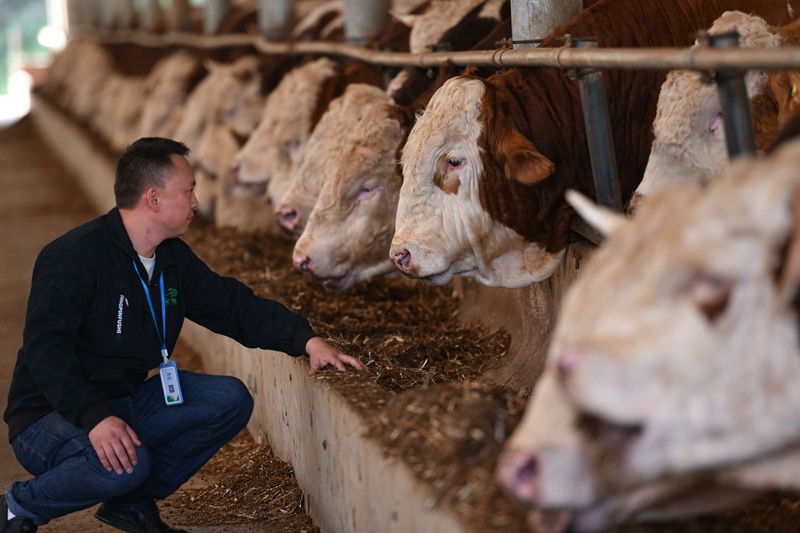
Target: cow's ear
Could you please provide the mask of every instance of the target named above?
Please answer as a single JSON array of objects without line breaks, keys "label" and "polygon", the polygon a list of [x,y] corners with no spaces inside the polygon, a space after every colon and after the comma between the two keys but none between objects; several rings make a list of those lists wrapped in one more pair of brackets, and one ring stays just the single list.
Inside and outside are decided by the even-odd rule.
[{"label": "cow's ear", "polygon": [[624,216],[614,211],[598,205],[582,194],[575,190],[570,189],[565,192],[565,198],[584,220],[598,231],[605,236],[610,234],[627,221]]},{"label": "cow's ear", "polygon": [[796,186],[792,194],[790,206],[792,218],[792,224],[785,253],[781,267],[778,283],[778,291],[784,298],[787,305],[796,297],[798,287],[800,284],[800,186]]},{"label": "cow's ear", "polygon": [[779,124],[783,125],[800,107],[800,72],[788,71],[781,71],[770,74],[769,78],[770,88],[779,106],[778,118]]},{"label": "cow's ear", "polygon": [[540,153],[534,144],[517,130],[511,127],[501,140],[500,152],[505,159],[504,172],[507,177],[515,180],[525,185],[533,185],[549,177],[555,171],[555,164],[546,157]]}]

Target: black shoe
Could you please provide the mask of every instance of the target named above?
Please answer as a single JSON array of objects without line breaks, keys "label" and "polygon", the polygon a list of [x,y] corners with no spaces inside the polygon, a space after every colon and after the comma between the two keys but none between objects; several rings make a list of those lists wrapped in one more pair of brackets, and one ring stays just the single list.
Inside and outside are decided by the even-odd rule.
[{"label": "black shoe", "polygon": [[117,510],[109,506],[105,502],[101,504],[95,515],[97,519],[117,529],[131,533],[189,533],[184,530],[171,528],[161,520],[158,509],[155,502],[151,502],[146,510],[132,511],[123,511]]},{"label": "black shoe", "polygon": [[38,529],[30,518],[16,517],[8,521],[8,509],[4,493],[0,495],[0,533],[35,533]]}]

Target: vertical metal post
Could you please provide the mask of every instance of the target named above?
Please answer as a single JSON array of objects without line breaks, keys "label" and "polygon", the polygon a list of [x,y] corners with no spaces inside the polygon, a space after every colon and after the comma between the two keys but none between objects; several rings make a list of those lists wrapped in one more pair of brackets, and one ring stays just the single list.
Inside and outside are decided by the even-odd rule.
[{"label": "vertical metal post", "polygon": [[161,9],[158,0],[145,0],[144,5],[144,9],[141,16],[140,28],[141,28],[151,32],[156,30],[161,20]]},{"label": "vertical metal post", "polygon": [[291,26],[294,21],[294,0],[259,0],[259,8],[258,17],[260,33],[269,40],[280,41],[287,39],[289,35]]},{"label": "vertical metal post", "polygon": [[[756,154],[756,146],[754,125],[745,80],[745,71],[733,69],[717,70],[715,75],[721,107],[728,154],[731,159],[743,154]],[[733,31],[722,34],[707,36],[709,46],[713,48],[734,48],[738,47],[739,32]]]},{"label": "vertical metal post", "polygon": [[71,30],[79,29],[85,23],[84,10],[82,0],[66,0],[66,27]]},{"label": "vertical metal post", "polygon": [[[599,204],[618,211],[622,211],[622,201],[609,116],[605,89],[602,72],[588,69],[578,69],[579,86],[592,170],[596,192],[596,199]],[[574,47],[598,47],[597,40],[579,40],[574,43]]]},{"label": "vertical metal post", "polygon": [[178,31],[188,31],[192,29],[191,8],[188,0],[172,0],[172,4],[169,11],[168,21],[168,25],[171,30]]},{"label": "vertical metal post", "polygon": [[114,27],[116,6],[114,0],[107,0],[104,2],[100,2],[99,9],[99,17],[100,27],[104,29],[110,29]]},{"label": "vertical metal post", "polygon": [[391,8],[391,0],[345,0],[345,38],[347,42],[358,45],[362,45],[377,35],[388,26],[390,19],[389,9]]},{"label": "vertical metal post", "polygon": [[537,45],[533,43],[520,42],[539,39],[543,39],[551,34],[555,28],[569,20],[583,8],[583,0],[511,0],[513,49],[533,48]]},{"label": "vertical metal post", "polygon": [[130,29],[133,25],[133,13],[134,11],[133,0],[116,0],[115,5],[115,11],[114,20],[116,28]]},{"label": "vertical metal post", "polygon": [[230,0],[208,0],[204,14],[204,35],[212,35],[217,33],[221,23],[230,10]]}]

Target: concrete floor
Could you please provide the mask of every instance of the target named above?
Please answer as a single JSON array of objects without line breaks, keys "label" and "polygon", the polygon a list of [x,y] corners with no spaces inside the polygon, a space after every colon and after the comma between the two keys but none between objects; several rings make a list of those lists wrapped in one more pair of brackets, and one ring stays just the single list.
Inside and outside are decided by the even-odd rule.
[{"label": "concrete floor", "polygon": [[[31,274],[36,257],[43,246],[69,229],[97,215],[76,181],[49,150],[37,133],[28,117],[14,123],[0,125],[0,239],[0,351],[0,412],[4,412],[7,404],[7,393],[17,353],[20,347]],[[101,523],[93,517],[95,507],[55,520],[39,529],[43,532],[86,533],[110,533],[117,530]],[[1,423],[0,440],[0,491],[4,491],[15,480],[27,479],[31,476],[18,464],[7,441],[7,427]],[[193,533],[269,533],[274,530],[267,524],[249,524],[187,528]],[[178,527],[181,523],[179,510],[162,510],[162,516],[168,524]]]}]

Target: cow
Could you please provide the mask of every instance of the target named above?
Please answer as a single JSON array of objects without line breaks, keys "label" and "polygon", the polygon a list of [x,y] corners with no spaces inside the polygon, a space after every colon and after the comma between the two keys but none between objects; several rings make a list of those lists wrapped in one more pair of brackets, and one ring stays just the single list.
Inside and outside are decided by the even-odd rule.
[{"label": "cow", "polygon": [[[518,288],[549,277],[563,258],[572,210],[564,199],[564,191],[571,187],[593,197],[594,189],[578,84],[556,68],[513,68],[486,78],[468,75],[449,80],[436,92],[411,132],[402,154],[403,180],[390,256],[404,276],[434,284],[447,284],[454,274],[473,278],[486,286]],[[540,46],[555,47],[564,45],[563,35],[598,38],[602,47],[688,46],[695,31],[708,27],[728,8],[756,12],[772,24],[786,24],[799,6],[780,0],[765,1],[741,0],[728,2],[691,0],[664,2],[657,0],[600,0],[557,29]],[[645,71],[607,71],[604,77],[623,201],[628,201],[644,171],[653,137],[651,127],[655,114],[658,91],[664,80],[664,73]]]},{"label": "cow", "polygon": [[[510,2],[506,0],[499,2],[495,0],[463,0],[454,2],[434,1],[425,2],[411,13],[403,14],[392,11],[393,16],[409,28],[407,51],[417,54],[433,51],[451,50],[455,51],[471,49],[492,32],[500,21],[510,20]],[[387,86],[387,92],[398,105],[411,105],[430,87],[436,76],[432,69],[405,67],[394,76]],[[497,48],[493,42],[491,48]]]},{"label": "cow", "polygon": [[80,123],[86,125],[96,111],[98,104],[97,95],[108,78],[114,71],[114,61],[112,55],[103,47],[91,41],[71,41],[68,45],[54,60],[49,78],[42,91],[62,109],[71,115]]},{"label": "cow", "polygon": [[[316,146],[313,152],[309,151],[304,158],[303,165],[310,168],[298,172],[291,179],[290,189],[297,189],[301,194],[296,196],[288,192],[277,209],[279,221],[296,239],[301,232],[318,194],[322,172],[317,171],[316,167],[325,166],[327,175],[333,175],[335,165],[331,165],[331,161],[338,157],[339,147]],[[447,42],[462,45],[475,42],[486,29],[486,20],[490,21],[492,26],[490,34],[473,45],[476,49],[493,47],[498,40],[510,37],[510,19],[500,23],[493,19],[480,18],[476,20],[473,15],[485,6],[480,5],[463,19],[455,24],[443,37]],[[414,115],[430,98],[431,88],[440,85],[443,80],[442,72],[446,72],[446,76],[456,75],[455,67],[448,64],[442,68],[437,78],[430,78],[426,75],[408,85],[398,89],[404,100],[416,94],[411,104],[398,104],[407,108],[402,115],[413,123]],[[429,10],[436,8],[440,3],[431,5],[427,3],[422,6]],[[337,136],[335,140],[339,143],[343,141],[344,136]],[[380,215],[381,219],[389,216],[389,211]],[[339,124],[339,130],[347,130],[344,124]],[[376,130],[375,134],[380,136],[380,131]],[[318,136],[315,130],[312,136]],[[392,220],[395,214],[392,208]],[[310,178],[312,183],[305,183]],[[378,221],[378,226],[385,223]]]},{"label": "cow", "polygon": [[[239,135],[247,135],[256,127],[259,111],[263,106],[264,98],[262,94],[263,79],[261,74],[259,58],[252,55],[244,55],[228,65],[209,60],[204,62],[209,72],[189,95],[175,121],[167,125],[164,136],[174,138],[195,149],[189,156],[192,164],[197,164],[204,151],[196,152],[196,147],[200,146],[209,129],[217,127],[229,128]],[[197,189],[198,196],[207,198],[201,213],[211,213],[216,188],[211,180],[206,181],[200,180]]]},{"label": "cow", "polygon": [[320,281],[327,289],[342,292],[350,289],[354,284],[380,276],[396,272],[386,258],[386,247],[393,231],[391,215],[396,208],[400,185],[397,168],[398,152],[409,131],[410,118],[403,114],[404,110],[390,102],[385,101],[370,104],[364,108],[343,144],[344,148],[332,174],[323,182],[306,227],[295,245],[292,262],[296,268]]},{"label": "cow", "polygon": [[267,98],[256,129],[235,157],[232,166],[236,179],[246,186],[267,188],[267,202],[273,206],[278,204],[289,185],[292,174],[302,161],[305,148],[312,131],[332,100],[341,95],[349,83],[365,83],[381,87],[384,79],[378,69],[360,62],[348,62],[342,63],[323,57],[297,67],[286,74],[274,91]]},{"label": "cow", "polygon": [[[670,72],[660,92],[657,111],[653,126],[655,137],[642,181],[637,188],[628,206],[628,213],[633,215],[644,197],[678,181],[695,180],[707,183],[723,172],[729,165],[721,107],[716,86],[705,81],[701,72],[680,70]],[[746,82],[755,129],[756,150],[762,151],[773,142],[784,116],[791,112],[790,80],[798,74],[791,72],[770,73],[752,69],[746,75]],[[773,49],[785,45],[796,46],[800,35],[799,21],[782,27],[772,27],[761,17],[737,11],[728,11],[718,18],[708,31],[709,36],[738,31],[741,48]],[[782,111],[777,99],[784,103]],[[698,42],[692,48],[700,47]]]},{"label": "cow", "polygon": [[712,509],[695,499],[698,487],[712,488],[731,497],[717,501],[726,507],[771,489],[800,489],[800,326],[800,172],[800,141],[796,136],[765,157],[742,157],[733,162],[728,171],[703,189],[698,182],[682,182],[649,197],[633,221],[598,207],[573,191],[568,198],[583,218],[606,234],[604,241],[567,292],[548,353],[548,367],[518,428],[507,444],[498,469],[498,482],[516,499],[530,507],[572,510],[572,526],[595,530],[618,521],[651,516],[658,504],[681,497],[684,506],[671,509],[688,515]]},{"label": "cow", "polygon": [[[346,291],[358,282],[367,282],[379,276],[396,277],[397,272],[386,253],[393,233],[398,194],[402,181],[399,163],[399,154],[417,115],[436,89],[460,71],[455,65],[448,63],[440,68],[438,76],[427,90],[408,106],[378,105],[372,106],[369,117],[364,126],[346,139],[343,157],[329,156],[323,159],[335,161],[323,184],[306,226],[292,253],[295,267],[321,281],[331,290]],[[475,49],[491,48],[499,40],[510,36],[510,21],[497,23],[493,31],[475,45]]]},{"label": "cow", "polygon": [[167,132],[167,125],[174,121],[181,107],[189,95],[203,78],[208,74],[208,70],[198,56],[187,50],[178,50],[166,56],[154,67],[153,71],[149,74],[145,83],[147,98],[143,108],[138,131],[138,137],[154,136],[165,136]]},{"label": "cow", "polygon": [[355,83],[348,85],[343,95],[333,100],[310,135],[303,159],[290,180],[290,185],[276,209],[276,215],[279,223],[294,240],[298,239],[317,199],[321,185],[329,179],[329,175],[337,166],[335,161],[342,156],[347,136],[343,132],[351,131],[355,124],[359,124],[361,110],[372,103],[379,102],[388,103],[392,101],[383,89],[371,85]]}]

